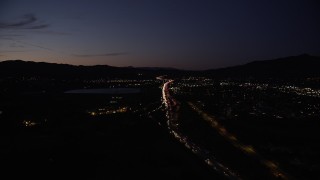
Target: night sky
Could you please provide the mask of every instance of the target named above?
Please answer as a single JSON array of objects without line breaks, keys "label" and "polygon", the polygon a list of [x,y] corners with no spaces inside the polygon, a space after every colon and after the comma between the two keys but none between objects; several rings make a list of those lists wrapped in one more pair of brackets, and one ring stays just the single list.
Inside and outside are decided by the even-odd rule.
[{"label": "night sky", "polygon": [[316,0],[251,0],[236,0],[232,1],[226,0],[217,1],[211,0],[178,1],[174,0],[72,0],[0,0],[0,61],[16,59],[86,65],[105,64],[115,66],[129,66],[174,67],[186,69],[206,69],[223,67],[240,64],[255,60],[269,59],[305,53],[313,55],[320,55],[320,7]]}]

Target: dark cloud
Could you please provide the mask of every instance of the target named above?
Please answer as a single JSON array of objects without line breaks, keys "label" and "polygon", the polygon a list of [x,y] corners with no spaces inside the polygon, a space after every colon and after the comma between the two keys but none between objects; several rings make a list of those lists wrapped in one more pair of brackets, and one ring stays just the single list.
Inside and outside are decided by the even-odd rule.
[{"label": "dark cloud", "polygon": [[19,52],[26,52],[24,51],[0,51],[0,53],[6,53]]},{"label": "dark cloud", "polygon": [[29,27],[24,28],[26,29],[43,29],[49,27],[49,25],[48,24],[44,24],[42,25],[37,25]]},{"label": "dark cloud", "polygon": [[9,47],[18,48],[24,48],[25,46],[19,44],[13,43],[9,45],[11,46]]},{"label": "dark cloud", "polygon": [[25,35],[15,34],[1,34],[0,37],[20,37]]},{"label": "dark cloud", "polygon": [[0,39],[5,40],[13,40],[13,38],[20,37],[24,36],[25,35],[13,34],[1,34],[0,37]]},{"label": "dark cloud", "polygon": [[53,49],[42,46],[36,44],[24,42],[19,40],[15,40],[15,42],[30,46],[31,46],[43,49],[51,51],[55,51]]},{"label": "dark cloud", "polygon": [[31,32],[37,33],[48,34],[52,35],[56,35],[67,36],[72,34],[67,32],[52,31],[44,30],[40,30],[42,31],[33,31]]},{"label": "dark cloud", "polygon": [[23,16],[22,16],[21,20],[17,22],[0,22],[0,29],[43,29],[48,27],[50,25],[39,22],[38,18],[33,14],[27,14]]},{"label": "dark cloud", "polygon": [[122,52],[118,53],[112,53],[98,54],[74,54],[74,56],[79,57],[98,57],[113,56],[119,56],[126,55],[129,53],[125,52]]}]

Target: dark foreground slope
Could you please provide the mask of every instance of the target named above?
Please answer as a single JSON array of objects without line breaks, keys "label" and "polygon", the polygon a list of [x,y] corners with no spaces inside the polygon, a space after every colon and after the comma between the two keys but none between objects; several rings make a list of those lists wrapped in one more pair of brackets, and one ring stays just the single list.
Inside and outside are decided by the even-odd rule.
[{"label": "dark foreground slope", "polygon": [[[174,139],[160,126],[153,120],[137,113],[127,112],[129,113],[95,116],[91,116],[86,113],[86,109],[101,108],[100,105],[113,98],[106,95],[82,95],[60,94],[54,95],[38,94],[36,95],[20,95],[3,98],[0,104],[3,113],[0,117],[0,138],[1,142],[0,151],[0,179],[81,179],[85,180],[102,179],[185,179],[189,178],[196,179],[218,179],[222,178],[209,169],[205,164],[179,144],[175,143]],[[146,100],[155,99],[148,95],[131,95],[123,98],[127,105],[134,106],[130,103],[138,101],[150,103]],[[34,121],[36,125],[26,126],[25,121]]]}]

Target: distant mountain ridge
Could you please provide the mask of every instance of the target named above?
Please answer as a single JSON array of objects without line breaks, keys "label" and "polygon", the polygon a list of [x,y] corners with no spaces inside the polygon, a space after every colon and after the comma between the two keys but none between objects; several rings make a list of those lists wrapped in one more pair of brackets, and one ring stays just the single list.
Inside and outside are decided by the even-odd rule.
[{"label": "distant mountain ridge", "polygon": [[320,57],[315,56],[311,56],[307,54],[303,54],[298,56],[293,56],[269,60],[255,61],[242,65],[234,66],[225,68],[205,70],[206,71],[189,71],[172,68],[152,67],[115,67],[107,65],[101,65],[85,66],[81,65],[77,66],[74,65],[39,62],[16,60],[0,61],[0,77],[39,76],[61,78],[93,78],[110,77],[129,78],[133,78],[139,75],[143,77],[152,77],[167,74],[165,75],[180,76],[198,75],[221,78],[262,78],[277,77],[281,78],[300,77],[320,77]]},{"label": "distant mountain ridge", "polygon": [[67,78],[92,78],[111,77],[128,78],[132,78],[138,75],[149,76],[153,77],[157,75],[170,74],[178,74],[183,71],[171,68],[146,68],[124,67],[117,67],[106,65],[95,65],[89,66],[77,65],[61,64],[42,62],[38,62],[18,60],[9,60],[0,62],[0,77],[4,77],[6,76],[10,77],[29,76],[37,76]]},{"label": "distant mountain ridge", "polygon": [[303,55],[293,56],[269,60],[255,61],[242,65],[235,66],[224,68],[207,70],[203,73],[215,77],[230,77],[230,78],[234,77],[243,78],[247,77],[260,78],[277,77],[281,78],[300,77],[320,77],[320,57],[315,56],[311,56],[307,54],[301,54]]}]

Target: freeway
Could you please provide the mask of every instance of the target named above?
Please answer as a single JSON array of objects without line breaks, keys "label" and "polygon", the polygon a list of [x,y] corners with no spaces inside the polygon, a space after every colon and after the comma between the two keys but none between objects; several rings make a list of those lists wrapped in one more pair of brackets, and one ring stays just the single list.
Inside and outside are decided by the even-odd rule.
[{"label": "freeway", "polygon": [[271,173],[275,178],[280,179],[292,179],[292,177],[289,178],[289,174],[288,176],[277,164],[280,164],[274,162],[270,160],[268,160],[263,157],[256,151],[254,147],[250,145],[246,145],[238,140],[238,138],[234,135],[228,132],[228,130],[217,121],[215,117],[211,116],[203,111],[193,103],[188,101],[188,105],[195,111],[206,121],[224,138],[231,144],[236,148],[243,152],[244,153],[254,158],[259,160],[262,165],[269,169]]},{"label": "freeway", "polygon": [[186,135],[182,132],[179,126],[179,117],[178,119],[179,114],[178,112],[181,104],[170,95],[169,88],[170,84],[174,82],[174,80],[168,80],[163,84],[162,89],[162,97],[163,105],[164,103],[166,109],[167,127],[169,131],[175,138],[177,140],[181,143],[187,148],[191,150],[194,154],[201,158],[208,166],[220,174],[221,174],[225,177],[231,179],[241,179],[238,174],[233,171],[232,170],[216,160],[215,156],[212,153],[205,149],[199,146],[195,143]]}]

